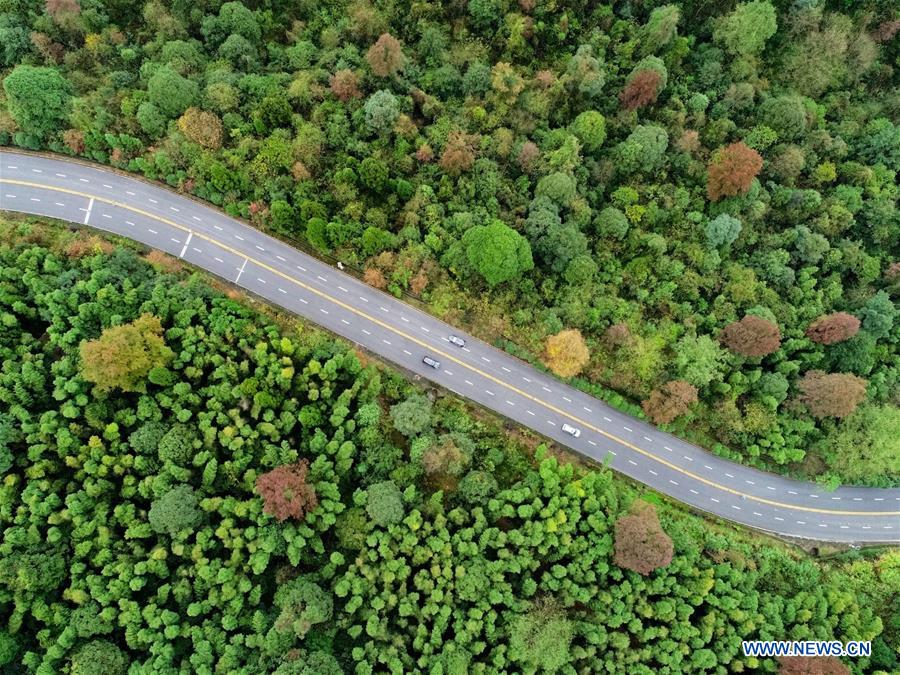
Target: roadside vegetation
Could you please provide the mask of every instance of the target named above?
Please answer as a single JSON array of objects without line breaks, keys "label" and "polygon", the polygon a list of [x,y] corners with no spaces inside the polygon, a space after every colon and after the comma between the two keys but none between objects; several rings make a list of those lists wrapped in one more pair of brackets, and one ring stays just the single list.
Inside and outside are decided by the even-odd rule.
[{"label": "roadside vegetation", "polygon": [[824,481],[886,485],[899,483],[900,219],[897,208],[900,143],[899,15],[895,3],[804,1],[597,3],[488,0],[448,3],[371,2],[181,3],[68,0],[7,0],[0,4],[0,142],[88,158],[168,183],[358,267],[374,286],[415,294],[440,316],[546,363],[563,377],[576,376],[611,400],[741,462]]},{"label": "roadside vegetation", "polygon": [[[712,673],[753,672],[890,673],[900,668],[900,552],[850,552],[819,562],[786,546],[693,516],[598,469],[571,464],[562,453],[439,390],[414,387],[401,375],[316,328],[248,301],[165,256],[30,220],[0,225],[0,672],[116,675],[166,672],[331,675],[376,672],[446,674],[518,672]],[[741,656],[741,639],[873,639],[872,658],[779,664]]]}]

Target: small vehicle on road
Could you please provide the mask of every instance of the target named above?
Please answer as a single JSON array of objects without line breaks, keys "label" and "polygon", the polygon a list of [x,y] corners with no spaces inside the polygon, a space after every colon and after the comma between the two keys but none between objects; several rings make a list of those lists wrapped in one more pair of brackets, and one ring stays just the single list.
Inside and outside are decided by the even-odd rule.
[{"label": "small vehicle on road", "polygon": [[566,423],[564,423],[561,428],[565,433],[569,434],[575,438],[579,438],[581,434],[581,429],[577,428]]},{"label": "small vehicle on road", "polygon": [[431,357],[426,355],[422,359],[424,363],[432,368],[436,369],[440,369],[440,362],[435,359]]},{"label": "small vehicle on road", "polygon": [[464,347],[466,343],[465,340],[455,335],[448,335],[448,341],[453,344],[459,347]]}]

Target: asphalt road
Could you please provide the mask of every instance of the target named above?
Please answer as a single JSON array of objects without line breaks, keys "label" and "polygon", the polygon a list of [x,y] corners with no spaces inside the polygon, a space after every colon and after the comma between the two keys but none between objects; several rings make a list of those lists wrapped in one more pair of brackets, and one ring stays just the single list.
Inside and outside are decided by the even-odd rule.
[{"label": "asphalt road", "polygon": [[[316,323],[441,386],[497,412],[573,450],[695,508],[756,529],[789,536],[825,541],[865,543],[900,543],[900,489],[842,487],[829,493],[820,485],[794,481],[730,462],[622,413],[443,322],[221,212],[156,185],[87,164],[0,150],[0,209],[40,215],[86,225],[133,239],[182,259]],[[467,346],[460,348],[447,341],[451,333],[463,337]],[[582,431],[577,439],[561,430],[564,422]],[[441,363],[437,370],[422,363],[427,354]]]}]

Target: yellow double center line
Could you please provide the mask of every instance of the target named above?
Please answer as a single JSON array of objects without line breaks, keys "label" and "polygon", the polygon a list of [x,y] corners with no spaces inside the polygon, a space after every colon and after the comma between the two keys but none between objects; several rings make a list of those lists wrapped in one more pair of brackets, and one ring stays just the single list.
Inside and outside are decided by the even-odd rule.
[{"label": "yellow double center line", "polygon": [[689,471],[594,425],[589,422],[534,396],[411,335],[364,312],[261,261],[210,236],[166,218],[118,201],[74,190],[25,181],[0,178],[1,183],[48,190],[90,199],[133,212],[185,232],[192,232],[194,237],[204,240],[239,257],[245,258],[259,267],[296,285],[303,289],[324,299],[409,341],[435,353],[561,416],[569,419],[676,472],[719,490],[760,503],[784,509],[831,515],[900,517],[900,511],[858,511],[816,508],[790,504],[757,496],[720,484]]}]

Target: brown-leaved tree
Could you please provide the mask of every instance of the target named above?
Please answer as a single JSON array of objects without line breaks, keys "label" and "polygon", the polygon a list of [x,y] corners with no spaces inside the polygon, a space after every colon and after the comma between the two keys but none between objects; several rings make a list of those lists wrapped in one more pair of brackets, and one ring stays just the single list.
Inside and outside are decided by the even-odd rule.
[{"label": "brown-leaved tree", "polygon": [[308,463],[305,459],[297,463],[280,466],[266,473],[262,474],[257,478],[256,487],[264,503],[264,511],[280,521],[290,518],[301,520],[318,505],[314,487],[306,482],[308,470]]},{"label": "brown-leaved tree", "polygon": [[721,337],[725,345],[734,352],[752,358],[761,357],[779,350],[781,340],[781,335],[779,327],[770,321],[754,315],[746,315],[741,320],[730,324],[723,329]]},{"label": "brown-leaved tree", "polygon": [[657,569],[667,566],[672,560],[674,549],[672,541],[661,527],[655,507],[647,502],[635,501],[629,514],[621,516],[616,522],[614,528],[614,561],[618,566],[646,576]]},{"label": "brown-leaved tree", "polygon": [[801,391],[800,400],[807,405],[812,415],[818,418],[827,417],[836,417],[841,418],[850,415],[865,398],[867,381],[855,375],[847,373],[825,373],[821,371],[813,370],[807,372],[798,384]]}]

